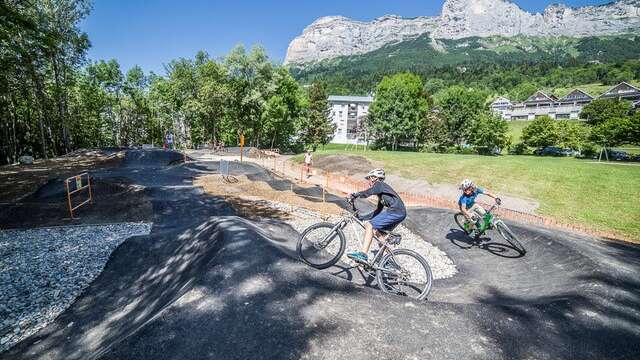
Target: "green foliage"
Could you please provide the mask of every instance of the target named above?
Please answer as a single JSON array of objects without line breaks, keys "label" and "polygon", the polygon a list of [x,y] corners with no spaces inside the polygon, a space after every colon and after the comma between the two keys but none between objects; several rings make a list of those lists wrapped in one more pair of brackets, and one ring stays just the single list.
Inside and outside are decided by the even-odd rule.
[{"label": "green foliage", "polygon": [[487,111],[485,104],[487,97],[485,92],[473,89],[469,89],[458,86],[454,86],[447,89],[438,96],[435,101],[440,113],[446,121],[450,139],[457,144],[461,144],[465,138],[469,135],[470,128],[473,123],[478,120],[483,111]]},{"label": "green foliage", "polygon": [[522,132],[522,140],[525,145],[532,147],[543,147],[555,145],[558,143],[559,138],[556,125],[556,121],[547,116],[544,116],[537,118],[524,128]]},{"label": "green foliage", "polygon": [[502,149],[507,147],[511,144],[511,139],[508,134],[508,126],[507,122],[495,114],[485,113],[481,113],[479,117],[476,120],[472,122],[467,140],[470,144],[476,147],[477,151],[481,154],[491,154],[496,149]]},{"label": "green foliage", "polygon": [[375,98],[369,109],[369,121],[371,133],[376,140],[378,146],[387,146],[395,151],[400,143],[411,143],[417,145],[421,130],[421,126],[428,110],[428,103],[426,94],[423,90],[423,83],[418,76],[408,73],[402,73],[389,77],[385,77],[378,85]]},{"label": "green foliage", "polygon": [[270,148],[289,149],[292,144],[292,138],[295,134],[296,130],[296,125],[303,119],[306,106],[306,99],[298,84],[284,68],[279,68],[274,75],[276,88],[274,94],[267,100],[263,114],[263,134],[271,139]]},{"label": "green foliage", "polygon": [[331,123],[329,117],[330,111],[327,94],[323,85],[319,83],[314,83],[309,89],[309,103],[307,115],[301,119],[300,132],[300,139],[306,146],[310,146],[315,151],[318,146],[328,144],[335,130],[335,125]]},{"label": "green foliage", "polygon": [[640,145],[640,112],[637,112],[634,116],[629,119],[628,123],[628,127],[625,131],[627,138],[625,139],[627,143],[635,145]]},{"label": "green foliage", "polygon": [[436,112],[429,112],[426,116],[421,131],[420,138],[423,143],[421,150],[428,152],[446,152],[447,147],[451,145],[451,141],[447,127],[446,120]]},{"label": "green foliage", "polygon": [[621,145],[625,143],[627,138],[625,131],[627,127],[625,126],[628,119],[609,119],[594,126],[591,131],[590,137],[589,137],[592,142],[600,146],[609,148]]},{"label": "green foliage", "polygon": [[584,107],[580,113],[580,117],[592,125],[597,125],[608,120],[626,117],[631,109],[631,105],[627,100],[609,99],[596,99]]},{"label": "green foliage", "polygon": [[510,146],[508,151],[510,155],[528,155],[531,153],[528,147],[522,142],[520,142]]},{"label": "green foliage", "polygon": [[586,144],[589,134],[589,128],[580,122],[567,120],[555,120],[555,126],[557,134],[557,141],[555,145],[563,148],[576,149],[582,149]]}]

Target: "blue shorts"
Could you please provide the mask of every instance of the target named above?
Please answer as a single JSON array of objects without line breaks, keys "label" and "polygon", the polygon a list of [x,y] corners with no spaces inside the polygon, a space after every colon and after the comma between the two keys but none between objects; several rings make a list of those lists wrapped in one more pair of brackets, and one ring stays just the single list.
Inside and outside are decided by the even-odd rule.
[{"label": "blue shorts", "polygon": [[406,218],[406,214],[400,214],[390,213],[386,211],[382,211],[377,215],[370,220],[372,227],[377,230],[391,231],[400,223]]}]

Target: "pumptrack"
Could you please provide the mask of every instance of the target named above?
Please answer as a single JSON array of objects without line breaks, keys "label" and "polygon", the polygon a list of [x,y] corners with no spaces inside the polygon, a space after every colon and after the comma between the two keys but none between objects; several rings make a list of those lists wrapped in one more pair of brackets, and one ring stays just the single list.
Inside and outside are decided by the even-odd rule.
[{"label": "pumptrack", "polygon": [[[297,233],[289,226],[277,220],[252,221],[236,216],[234,209],[221,198],[208,195],[192,185],[195,176],[218,172],[218,162],[178,163],[182,155],[169,151],[129,150],[121,167],[92,173],[97,184],[103,184],[105,196],[136,197],[117,213],[95,204],[101,216],[84,216],[87,222],[133,221],[142,219],[154,222],[150,235],[129,238],[111,256],[103,272],[69,309],[43,330],[0,355],[0,359],[333,359],[337,358],[424,359],[517,359],[631,359],[640,355],[640,247],[552,230],[510,223],[528,251],[524,257],[495,236],[473,245],[457,230],[451,212],[438,209],[418,208],[409,210],[408,227],[447,253],[460,271],[452,278],[435,281],[429,302],[416,302],[397,296],[387,295],[364,283],[355,270],[342,265],[319,272],[298,262],[294,250]],[[36,214],[50,204],[56,182],[52,181],[33,195],[20,211]],[[232,171],[283,189],[289,188],[284,180],[279,180],[255,165],[239,164]],[[11,226],[34,226],[26,220]]]}]

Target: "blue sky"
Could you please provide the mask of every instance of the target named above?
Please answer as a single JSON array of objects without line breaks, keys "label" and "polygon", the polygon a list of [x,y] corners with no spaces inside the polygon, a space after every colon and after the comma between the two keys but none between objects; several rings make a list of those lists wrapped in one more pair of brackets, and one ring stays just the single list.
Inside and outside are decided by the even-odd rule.
[{"label": "blue sky", "polygon": [[[93,11],[81,25],[82,30],[88,33],[92,46],[88,53],[91,60],[116,58],[124,70],[138,64],[147,72],[163,73],[163,64],[180,57],[193,57],[198,50],[204,50],[216,58],[222,56],[240,42],[248,47],[254,44],[263,44],[273,61],[280,62],[284,59],[289,42],[318,17],[330,15],[341,15],[365,21],[387,14],[394,14],[406,17],[438,15],[444,1],[414,0],[286,0],[275,1],[222,0],[94,0]],[[514,0],[521,8],[533,12],[541,12],[547,5],[559,1]],[[565,4],[576,7],[610,2],[599,0],[565,0]]]}]

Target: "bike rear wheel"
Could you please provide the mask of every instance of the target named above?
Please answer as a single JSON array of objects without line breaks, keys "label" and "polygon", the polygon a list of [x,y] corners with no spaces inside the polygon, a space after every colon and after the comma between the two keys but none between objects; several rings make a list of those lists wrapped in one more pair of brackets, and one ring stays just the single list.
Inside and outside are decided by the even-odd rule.
[{"label": "bike rear wheel", "polygon": [[322,222],[306,228],[297,242],[297,254],[302,261],[315,268],[322,269],[327,268],[337,263],[344,253],[346,246],[346,240],[343,232],[339,229],[334,229],[335,224]]},{"label": "bike rear wheel", "polygon": [[456,223],[459,227],[466,235],[467,235],[471,234],[468,228],[467,219],[462,213],[458,213],[454,215],[454,218]]},{"label": "bike rear wheel", "polygon": [[505,223],[501,219],[495,223],[496,229],[500,235],[514,247],[514,249],[521,253],[523,256],[526,252],[526,250],[522,244],[521,244],[516,236]]},{"label": "bike rear wheel", "polygon": [[420,255],[413,251],[406,249],[396,249],[383,257],[376,272],[378,285],[383,292],[406,296],[420,300],[426,299],[431,289],[433,282],[432,272],[426,260]]}]

